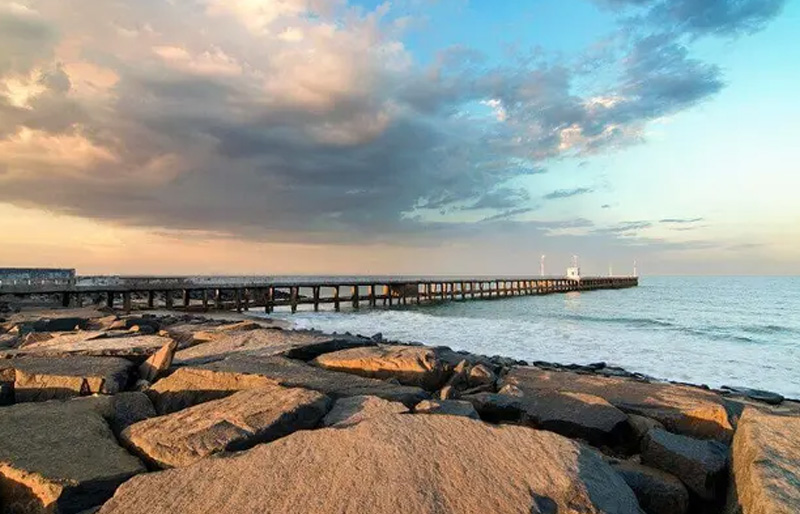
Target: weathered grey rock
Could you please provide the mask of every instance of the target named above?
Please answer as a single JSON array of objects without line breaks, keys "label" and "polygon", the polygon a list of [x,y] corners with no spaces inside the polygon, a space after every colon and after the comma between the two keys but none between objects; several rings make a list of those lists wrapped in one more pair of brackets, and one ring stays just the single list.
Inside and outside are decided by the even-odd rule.
[{"label": "weathered grey rock", "polygon": [[469,388],[469,369],[470,367],[468,361],[462,360],[454,367],[445,387],[450,387],[456,391],[460,391]]},{"label": "weathered grey rock", "polygon": [[445,352],[439,349],[420,346],[380,345],[372,347],[358,348],[324,354],[313,360],[313,364],[322,368],[355,374],[366,377],[382,379],[395,378],[402,384],[421,387],[431,391],[441,388],[451,375],[453,367],[441,354]]},{"label": "weathered grey rock", "polygon": [[178,343],[174,340],[169,340],[161,349],[151,356],[143,363],[139,367],[139,376],[141,379],[152,383],[169,369],[172,364],[174,356]]},{"label": "weathered grey rock", "polygon": [[28,321],[18,324],[17,328],[20,334],[26,334],[32,332],[69,332],[78,329],[85,329],[88,322],[87,318],[75,317],[59,317],[61,318],[41,319],[33,321]]},{"label": "weathered grey rock", "polygon": [[770,405],[780,405],[785,399],[781,394],[763,390],[740,387],[723,386],[722,389],[728,391],[745,396],[750,399],[766,403]]},{"label": "weathered grey rock", "polygon": [[602,398],[588,394],[574,393],[563,393],[555,391],[540,391],[535,393],[512,396],[502,394],[482,393],[463,396],[463,399],[471,401],[482,417],[490,421],[519,421],[540,429],[549,430],[569,437],[583,439],[593,444],[602,445],[619,445],[630,436],[630,428],[625,414]]},{"label": "weathered grey rock", "polygon": [[637,446],[650,430],[655,429],[665,429],[665,427],[659,422],[650,418],[633,414],[629,414],[628,419],[634,434]]},{"label": "weathered grey rock", "polygon": [[200,459],[219,452],[244,450],[257,444],[274,440],[297,430],[313,428],[327,412],[332,402],[328,397],[320,393],[303,389],[270,385],[261,388],[238,392],[226,398],[201,404],[169,415],[152,418],[136,423],[123,430],[121,437],[127,446],[146,461],[162,468],[186,466]]},{"label": "weathered grey rock", "polygon": [[28,345],[21,349],[9,350],[0,352],[0,358],[37,357],[59,357],[80,355],[87,356],[109,356],[122,357],[139,362],[143,361],[163,347],[171,339],[154,335],[145,336],[127,335],[116,337],[109,337],[107,332],[90,332],[62,333],[51,339]]},{"label": "weathered grey rock", "polygon": [[14,394],[16,402],[30,402],[62,399],[93,394],[115,394],[124,389],[128,382],[133,364],[128,360],[110,357],[73,356],[58,358],[19,358],[8,362],[15,370]]},{"label": "weathered grey rock", "polygon": [[93,398],[30,404],[20,404],[3,408],[0,418],[0,512],[25,514],[56,513],[75,513],[103,502],[112,495],[117,486],[130,477],[145,470],[140,461],[118,446],[113,434],[100,414]]},{"label": "weathered grey rock", "polygon": [[665,472],[630,462],[621,462],[612,466],[621,475],[636,496],[642,509],[648,514],[685,514],[689,507],[689,495],[687,489],[679,479]]},{"label": "weathered grey rock", "polygon": [[477,364],[469,369],[468,380],[469,387],[472,388],[483,386],[493,386],[496,382],[497,378],[494,372],[486,366],[482,364]]},{"label": "weathered grey rock", "polygon": [[414,406],[414,412],[421,414],[437,414],[458,416],[462,416],[474,419],[480,419],[478,413],[470,402],[461,400],[425,400]]},{"label": "weathered grey rock", "polygon": [[302,431],[227,458],[204,459],[191,466],[137,477],[125,483],[101,510],[102,514],[161,514],[181,512],[294,512],[306,514],[338,513],[405,514],[455,513],[470,514],[524,514],[533,513],[638,514],[642,513],[631,490],[609,465],[577,444],[554,434],[513,426],[498,427],[457,416],[422,416],[398,414],[373,418],[344,429]]},{"label": "weathered grey rock", "polygon": [[602,397],[622,411],[648,417],[660,421],[669,431],[704,439],[713,439],[727,443],[731,439],[733,430],[721,397],[713,392],[692,387],[670,384],[644,382],[625,378],[608,377],[559,371],[547,371],[532,367],[515,367],[502,379],[502,385],[511,384],[518,387],[528,395],[535,395],[542,391],[554,391],[583,393]]},{"label": "weathered grey rock", "polygon": [[372,395],[411,406],[428,397],[426,393],[419,388],[390,384],[386,382],[318,368],[293,360],[280,357],[264,357],[234,356],[224,360],[195,367],[181,368],[166,378],[155,383],[147,392],[160,414],[173,412],[192,405],[227,396],[237,391],[275,384],[287,387],[300,387],[321,392],[334,398],[364,395]]},{"label": "weathered grey rock", "polygon": [[152,403],[144,393],[136,391],[134,392],[125,392],[117,394],[111,397],[110,413],[106,413],[105,416],[115,434],[119,436],[123,430],[129,426],[144,420],[155,417],[157,414]]},{"label": "weathered grey rock", "polygon": [[[197,365],[219,361],[231,356],[242,355],[262,357],[281,356],[301,360],[310,360],[319,355],[344,349],[376,345],[371,339],[345,335],[332,335],[311,331],[297,331],[274,329],[222,330],[222,326],[210,341],[180,350],[175,355],[175,365]],[[195,334],[195,338],[203,335]]]},{"label": "weathered grey rock", "polygon": [[732,470],[733,480],[729,490],[728,513],[759,514],[792,514],[800,512],[800,417],[793,415],[784,415],[771,413],[752,407],[746,407],[739,421],[732,448]]},{"label": "weathered grey rock", "polygon": [[692,491],[705,500],[714,500],[724,487],[727,469],[727,460],[728,448],[719,442],[699,440],[658,429],[652,429],[643,440],[641,459],[643,464],[666,472],[676,476]]},{"label": "weathered grey rock", "polygon": [[322,425],[328,427],[345,428],[375,417],[409,412],[407,407],[401,403],[388,401],[374,396],[352,396],[354,397],[341,398],[335,402],[333,407],[323,420]]}]

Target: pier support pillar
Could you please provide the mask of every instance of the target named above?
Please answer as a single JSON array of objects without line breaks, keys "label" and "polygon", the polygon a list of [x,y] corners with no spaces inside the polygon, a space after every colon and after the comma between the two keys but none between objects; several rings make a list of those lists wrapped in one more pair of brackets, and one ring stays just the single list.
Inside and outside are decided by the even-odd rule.
[{"label": "pier support pillar", "polygon": [[217,310],[221,310],[223,309],[223,305],[222,292],[220,289],[215,289],[214,292],[214,297],[215,309]]},{"label": "pier support pillar", "polygon": [[333,286],[334,302],[334,308],[336,312],[340,312],[340,286],[336,285],[338,286]]},{"label": "pier support pillar", "polygon": [[420,284],[418,283],[417,283],[415,288],[416,290],[416,303],[418,306],[421,302],[420,288]]},{"label": "pier support pillar", "polygon": [[191,299],[191,291],[187,289],[186,289],[182,291],[182,295],[183,305],[185,307],[189,307]]},{"label": "pier support pillar", "polygon": [[251,290],[247,288],[243,290],[244,310],[245,311],[249,311],[250,306],[251,294],[252,294]]},{"label": "pier support pillar", "polygon": [[298,295],[298,291],[300,289],[296,286],[294,286],[290,288],[290,299],[291,311],[292,313],[296,313],[297,309]]},{"label": "pier support pillar", "polygon": [[113,309],[114,307],[114,294],[111,290],[106,293],[106,298],[107,298],[106,302],[106,306]]},{"label": "pier support pillar", "polygon": [[173,291],[171,290],[165,290],[164,292],[166,309],[172,310],[173,306]]},{"label": "pier support pillar", "polygon": [[313,298],[313,307],[315,312],[319,312],[320,300],[320,286],[314,286],[312,290]]},{"label": "pier support pillar", "polygon": [[267,290],[266,294],[265,309],[265,313],[269,313],[273,312],[274,308],[274,287],[270,286]]},{"label": "pier support pillar", "polygon": [[69,307],[70,303],[70,293],[66,292],[63,292],[61,296],[61,303],[62,307]]},{"label": "pier support pillar", "polygon": [[359,287],[359,286],[356,285],[351,287],[351,300],[353,309],[359,310],[360,306]]},{"label": "pier support pillar", "polygon": [[203,310],[204,312],[208,312],[209,308],[209,292],[207,289],[203,289],[202,292],[202,300]]},{"label": "pier support pillar", "polygon": [[241,289],[237,288],[235,289],[234,290],[234,298],[235,308],[237,312],[241,313],[242,311],[242,293]]},{"label": "pier support pillar", "polygon": [[369,306],[371,307],[375,307],[376,305],[375,291],[376,287],[373,283],[368,286],[368,296]]},{"label": "pier support pillar", "polygon": [[122,293],[123,301],[123,309],[125,313],[130,313],[132,309],[131,293],[129,291],[125,291]]},{"label": "pier support pillar", "polygon": [[147,301],[147,307],[152,310],[155,306],[155,291],[151,290],[146,294],[148,294]]}]

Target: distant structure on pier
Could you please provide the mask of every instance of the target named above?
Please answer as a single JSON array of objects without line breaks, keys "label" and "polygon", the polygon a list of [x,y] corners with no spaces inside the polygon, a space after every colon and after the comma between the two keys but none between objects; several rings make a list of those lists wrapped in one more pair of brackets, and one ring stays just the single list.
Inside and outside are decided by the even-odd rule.
[{"label": "distant structure on pier", "polygon": [[56,283],[74,284],[76,276],[76,269],[48,268],[0,268],[0,284],[8,284],[12,285],[17,284],[21,285],[28,284],[33,285],[37,284]]},{"label": "distant structure on pier", "polygon": [[573,254],[573,259],[572,266],[567,269],[566,277],[567,279],[579,282],[581,280],[580,273],[580,268],[578,264],[578,256]]}]

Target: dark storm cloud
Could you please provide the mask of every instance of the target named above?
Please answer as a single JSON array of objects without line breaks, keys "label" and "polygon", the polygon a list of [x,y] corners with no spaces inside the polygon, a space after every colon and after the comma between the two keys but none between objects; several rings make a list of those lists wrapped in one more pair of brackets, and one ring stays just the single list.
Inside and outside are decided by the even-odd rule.
[{"label": "dark storm cloud", "polygon": [[560,190],[556,190],[543,196],[543,198],[547,200],[551,200],[567,198],[588,194],[593,192],[593,189],[584,187],[582,188],[568,189]]},{"label": "dark storm cloud", "polygon": [[[0,153],[0,200],[140,226],[203,230],[261,240],[346,242],[359,241],[421,242],[452,237],[469,237],[479,230],[529,230],[538,235],[559,229],[592,228],[588,219],[557,226],[513,219],[534,210],[529,191],[508,185],[516,177],[544,173],[549,159],[602,152],[640,141],[647,122],[687,109],[715,95],[725,84],[719,68],[692,57],[684,34],[716,22],[720,33],[752,31],[778,12],[746,2],[679,1],[669,13],[679,24],[658,13],[667,2],[639,2],[664,29],[620,38],[605,54],[574,63],[562,60],[545,64],[494,65],[476,50],[460,47],[444,50],[427,69],[412,66],[409,57],[374,20],[348,11],[335,18],[288,14],[270,22],[269,30],[251,26],[258,18],[214,17],[196,3],[89,1],[74,5],[52,0],[39,0],[31,12],[0,10],[0,78],[9,73],[30,75],[41,90],[20,107],[0,94],[0,142],[24,130],[34,131],[30,144],[4,162]],[[79,57],[115,76],[113,86],[96,86],[89,78],[67,74],[53,48],[75,34],[87,37]],[[80,154],[73,163],[37,157],[35,144],[58,144],[64,141]],[[585,74],[600,68],[616,71],[598,91],[579,87]],[[627,224],[602,230],[607,236],[627,235],[646,226]],[[593,192],[588,187],[544,194],[549,201]],[[462,223],[458,217],[477,208],[488,211],[481,223]],[[307,37],[287,42],[277,36],[292,27],[305,29]],[[482,104],[495,112],[477,119],[469,107]],[[452,217],[445,223],[430,222],[431,213]],[[89,80],[88,94],[72,94]],[[236,2],[214,3],[231,10]]]}]

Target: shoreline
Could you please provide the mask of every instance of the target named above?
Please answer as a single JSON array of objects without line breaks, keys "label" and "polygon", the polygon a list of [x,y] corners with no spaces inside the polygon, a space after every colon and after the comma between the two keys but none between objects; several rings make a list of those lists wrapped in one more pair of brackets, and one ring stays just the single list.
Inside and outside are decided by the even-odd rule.
[{"label": "shoreline", "polygon": [[[524,507],[532,512],[567,512],[576,501],[586,512],[677,514],[751,512],[754,478],[782,469],[800,464],[800,443],[785,444],[800,424],[800,402],[771,393],[751,390],[713,390],[707,387],[664,381],[602,363],[565,365],[383,340],[380,334],[370,336],[292,329],[275,320],[232,313],[207,316],[143,311],[128,315],[100,309],[16,313],[0,325],[0,400],[0,467],[0,504],[23,497],[27,505],[56,505],[59,512],[80,512],[95,506],[100,513],[189,512],[202,508],[241,512],[276,511],[292,497],[300,512],[339,512],[350,498],[322,490],[306,501],[305,483],[324,477],[353,476],[349,491],[364,504],[384,505],[372,512],[395,512],[397,497],[409,497],[418,504],[415,512],[442,512],[424,505],[430,495],[447,497],[453,506],[466,496],[473,506],[489,500],[495,513],[519,512],[521,498],[514,487],[533,479],[524,489],[543,502]],[[364,475],[364,470],[396,461],[429,477],[395,492],[376,470]],[[250,496],[218,495],[215,481],[233,479],[248,484],[260,502],[256,509]],[[465,468],[482,470],[470,482],[451,490],[444,480],[459,476]],[[544,469],[567,489],[553,488],[551,481],[534,479]],[[274,472],[282,476],[278,490],[259,478]],[[75,494],[40,483],[77,483]],[[784,477],[783,487],[800,498],[796,487],[796,477]],[[355,462],[346,457],[364,446],[372,449]],[[505,457],[471,460],[486,449]],[[541,458],[515,460],[522,447]],[[575,488],[600,488],[587,496],[573,497]],[[74,446],[89,445],[81,458],[71,457]],[[774,448],[779,453],[758,457],[755,448]],[[102,483],[81,478],[89,467]],[[768,496],[757,501],[779,504],[786,498]],[[308,447],[319,463],[306,468]],[[453,452],[477,444],[472,454]],[[445,512],[479,512],[466,507]],[[493,486],[483,482],[490,476],[498,477]],[[14,512],[41,512],[31,506]],[[30,439],[49,443],[30,446]]]}]

